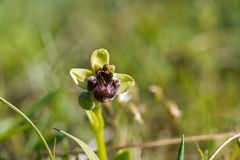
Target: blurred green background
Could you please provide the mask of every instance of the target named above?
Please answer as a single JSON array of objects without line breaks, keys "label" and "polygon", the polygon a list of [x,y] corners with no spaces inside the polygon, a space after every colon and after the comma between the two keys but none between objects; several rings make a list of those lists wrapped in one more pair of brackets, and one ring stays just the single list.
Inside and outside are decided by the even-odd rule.
[{"label": "blurred green background", "polygon": [[[168,138],[201,134],[235,131],[240,130],[240,44],[240,0],[204,0],[200,1],[180,0],[167,1],[163,0],[121,0],[117,1],[109,0],[40,0],[0,0],[0,95],[19,107],[23,111],[35,122],[51,145],[54,135],[51,128],[55,127],[63,129],[87,142],[92,142],[94,137],[84,112],[77,104],[77,98],[80,91],[74,84],[69,75],[69,69],[77,67],[90,69],[89,59],[93,50],[100,48],[105,48],[109,51],[111,58],[111,63],[116,65],[117,72],[127,73],[136,79],[136,87],[129,93],[131,98],[129,102],[116,101],[105,106],[104,111],[107,125],[106,132],[109,146],[115,146]],[[31,129],[17,115],[1,104],[0,111],[0,158],[7,159],[34,159],[43,157],[44,149]],[[177,152],[177,145],[143,149],[134,149],[135,160],[154,160],[175,159]],[[58,140],[58,150],[62,153],[68,152],[77,146],[61,136]],[[230,145],[222,154],[222,159],[239,159],[239,150],[237,151],[235,145]],[[186,159],[200,159],[194,143],[188,143],[186,147]],[[200,145],[203,150],[208,149],[211,153],[222,141],[213,141],[201,142]],[[182,112],[181,116],[172,114],[172,107]],[[66,159],[72,158],[66,155]]]}]

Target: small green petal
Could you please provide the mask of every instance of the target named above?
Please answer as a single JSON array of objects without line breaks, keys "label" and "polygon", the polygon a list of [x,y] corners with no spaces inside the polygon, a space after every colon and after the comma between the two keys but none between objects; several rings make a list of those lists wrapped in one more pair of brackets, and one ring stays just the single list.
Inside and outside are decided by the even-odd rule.
[{"label": "small green petal", "polygon": [[103,70],[108,70],[112,72],[113,74],[115,71],[115,65],[104,64],[106,65],[103,66]]},{"label": "small green petal", "polygon": [[86,69],[74,68],[70,70],[70,74],[72,78],[75,83],[76,84],[82,88],[85,89],[87,88],[87,78],[92,75],[93,75],[92,71]]},{"label": "small green petal", "polygon": [[92,66],[93,71],[98,71],[96,70],[102,69],[105,64],[109,64],[109,54],[107,50],[105,49],[97,49],[99,50],[95,50],[91,56],[90,62],[91,64],[91,68]]},{"label": "small green petal", "polygon": [[81,92],[78,99],[79,104],[83,109],[87,110],[91,110],[95,107],[95,103],[93,93],[87,92]]},{"label": "small green petal", "polygon": [[118,79],[120,82],[120,87],[117,94],[119,94],[123,93],[127,91],[132,87],[136,84],[135,83],[134,79],[130,76],[126,74],[115,73],[114,72],[113,77]]}]

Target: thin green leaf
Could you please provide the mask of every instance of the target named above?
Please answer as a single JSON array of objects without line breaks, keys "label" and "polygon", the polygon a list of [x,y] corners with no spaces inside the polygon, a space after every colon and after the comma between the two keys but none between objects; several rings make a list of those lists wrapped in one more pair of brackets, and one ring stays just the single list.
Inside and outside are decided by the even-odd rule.
[{"label": "thin green leaf", "polygon": [[133,160],[133,156],[131,150],[128,149],[124,149],[124,150],[117,151],[119,152],[115,155],[113,160]]},{"label": "thin green leaf", "polygon": [[[0,142],[5,140],[12,136],[13,135],[20,132],[21,131],[23,131],[29,128],[22,124],[25,121],[20,117],[16,117],[18,118],[14,118],[10,119],[6,122],[2,121],[2,123],[7,123],[7,125],[0,125],[1,126],[8,126],[5,128],[1,127],[0,132]],[[29,117],[31,117],[36,110],[41,107],[48,103],[58,94],[61,89],[60,88],[51,92],[35,101],[35,102],[27,107],[26,106],[27,110],[25,111],[25,115]],[[22,127],[19,127],[20,126]]]},{"label": "thin green leaf", "polygon": [[52,91],[40,98],[34,102],[29,106],[25,108],[27,108],[29,109],[25,111],[25,112],[27,116],[32,116],[35,111],[37,110],[41,107],[45,105],[54,99],[58,94],[61,90],[61,88],[59,88],[57,89]]},{"label": "thin green leaf", "polygon": [[208,160],[209,154],[208,150],[207,149],[204,153],[204,158],[203,156],[202,160]]},{"label": "thin green leaf", "polygon": [[240,148],[240,137],[238,137],[237,140],[238,147]]},{"label": "thin green leaf", "polygon": [[200,147],[198,143],[196,141],[196,146],[199,153],[201,157],[204,157],[204,154]]},{"label": "thin green leaf", "polygon": [[208,160],[208,150],[207,150],[204,152],[202,151],[198,143],[196,143],[196,146],[199,153],[201,157],[201,160]]},{"label": "thin green leaf", "polygon": [[178,153],[177,160],[184,160],[184,136],[183,134],[181,141]]},{"label": "thin green leaf", "polygon": [[134,79],[130,76],[126,74],[115,73],[113,74],[114,78],[118,79],[120,82],[120,87],[117,94],[119,94],[123,93],[127,91],[132,87],[136,84],[135,83]]},{"label": "thin green leaf", "polygon": [[[32,115],[38,111],[38,109],[48,104],[56,98],[57,98],[57,94],[60,92],[61,88],[60,88],[56,90],[52,92],[51,92],[45,96],[41,98],[35,102],[31,105],[30,109],[27,110],[27,113],[31,113],[29,114]],[[31,134],[28,139],[27,144],[26,142],[27,148],[28,148],[32,150],[38,150],[43,147],[43,146],[40,140],[39,142],[39,138],[34,134]],[[51,118],[52,117],[50,112],[47,112],[43,115],[42,115],[41,119],[37,121],[38,125],[37,123],[39,129],[42,130],[46,129],[47,124]],[[46,142],[51,143],[54,137],[52,135],[46,134],[45,137]]]},{"label": "thin green leaf", "polygon": [[96,72],[97,70],[102,69],[105,64],[109,64],[109,54],[107,50],[105,49],[99,49],[95,50],[91,56],[90,62],[91,64],[92,70]]},{"label": "thin green leaf", "polygon": [[[39,141],[39,138],[34,134],[33,134],[29,135],[29,137],[27,143],[26,142],[27,148],[28,148],[32,150],[37,149],[39,149],[43,147],[41,141]],[[38,122],[38,128],[42,130],[44,130],[46,128],[47,122],[49,122],[50,117],[51,119],[51,114],[50,112],[46,112],[45,114],[41,116],[41,118]],[[45,138],[46,142],[48,142],[50,137],[49,135],[44,135],[46,136]]]},{"label": "thin green leaf", "polygon": [[41,140],[45,147],[48,153],[50,159],[53,160],[54,160],[54,158],[50,149],[47,143],[46,142],[46,141],[39,130],[31,120],[21,111],[16,107],[4,99],[5,98],[0,97],[0,102],[1,102],[12,110],[28,122],[28,123],[36,133]]},{"label": "thin green leaf", "polygon": [[16,124],[11,120],[15,120],[14,119],[10,119],[10,121],[6,120],[8,121],[5,120],[1,121],[0,126],[2,126],[0,132],[0,142],[7,139],[12,136],[16,134],[24,131],[30,128],[31,126],[28,124],[23,125],[19,126],[16,126],[12,127],[12,125]]},{"label": "thin green leaf", "polygon": [[91,76],[92,75],[93,75],[92,71],[88,70],[89,69],[74,68],[70,70],[70,74],[72,78],[75,83],[75,84],[84,89],[87,89],[87,78]]},{"label": "thin green leaf", "polygon": [[77,143],[78,143],[78,144],[83,150],[87,156],[90,160],[99,160],[99,159],[96,154],[92,151],[90,147],[81,140],[63,131],[59,129],[54,128],[52,128],[58,132],[62,133],[63,134],[69,138],[73,140]]},{"label": "thin green leaf", "polygon": [[53,150],[53,156],[55,160],[56,157],[56,149],[57,137],[54,137]]}]

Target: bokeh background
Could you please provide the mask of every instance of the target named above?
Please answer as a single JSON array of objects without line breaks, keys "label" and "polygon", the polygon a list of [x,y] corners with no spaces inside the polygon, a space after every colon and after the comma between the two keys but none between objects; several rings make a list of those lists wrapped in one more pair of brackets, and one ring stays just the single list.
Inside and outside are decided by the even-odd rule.
[{"label": "bokeh background", "polygon": [[[94,146],[93,135],[84,111],[77,105],[77,99],[80,89],[75,86],[69,75],[69,70],[74,67],[90,68],[89,59],[93,50],[100,48],[105,48],[109,51],[111,58],[111,63],[116,65],[117,72],[130,74],[136,81],[136,85],[128,95],[105,106],[104,111],[106,119],[106,137],[108,146],[116,146],[176,137],[185,136],[236,131],[240,129],[240,44],[240,0],[204,0],[200,1],[178,0],[169,1],[161,0],[121,0],[117,1],[109,0],[40,0],[0,0],[0,95],[16,105],[34,121],[52,145],[54,134],[51,128],[55,127],[63,129],[87,142]],[[36,136],[26,123],[14,113],[1,104],[0,111],[0,157],[4,159],[43,159],[44,149]],[[153,160],[176,159],[178,145],[133,150],[136,160]],[[59,153],[66,153],[74,149],[76,145],[65,138],[57,138]],[[227,160],[239,158],[239,151],[233,143],[226,148],[220,157]],[[186,143],[186,159],[200,159],[196,148],[195,143]],[[204,150],[209,149],[210,154],[223,140],[200,142],[200,147]],[[71,156],[66,156],[61,158],[70,160]]]}]

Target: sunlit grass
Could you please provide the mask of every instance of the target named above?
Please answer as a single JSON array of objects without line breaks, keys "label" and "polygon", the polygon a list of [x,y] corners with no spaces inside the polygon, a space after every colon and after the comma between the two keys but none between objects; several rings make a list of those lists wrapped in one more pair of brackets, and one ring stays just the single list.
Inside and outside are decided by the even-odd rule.
[{"label": "sunlit grass", "polygon": [[[93,136],[84,113],[78,106],[76,93],[80,91],[74,87],[68,75],[70,68],[77,67],[88,68],[90,54],[95,48],[106,47],[111,53],[111,60],[117,67],[117,73],[126,72],[134,77],[137,85],[131,94],[131,99],[127,103],[116,101],[106,106],[103,112],[106,117],[109,138],[107,143],[114,146],[131,144],[164,138],[178,137],[183,134],[192,135],[228,132],[239,130],[239,123],[240,57],[239,2],[223,0],[215,1],[177,1],[121,1],[58,1],[2,0],[0,6],[0,94],[19,106],[44,132],[48,144],[53,144],[53,135],[50,130],[53,126],[68,131],[87,142],[91,141]],[[25,156],[30,157],[33,152],[35,156],[40,156],[44,149],[39,141],[26,124],[4,107],[0,107],[0,113],[2,126],[0,132],[0,155],[7,159],[20,159]],[[177,146],[152,149],[135,149],[136,154],[142,152],[143,159],[176,159]],[[168,101],[174,102],[182,113],[182,117],[177,120],[172,117],[167,106]],[[30,105],[44,95],[50,94],[59,87],[62,89],[57,94],[48,100],[35,106]],[[211,141],[200,143],[202,150],[209,149],[210,154],[221,142]],[[152,85],[160,87],[164,95],[164,100],[157,99],[148,88]],[[191,159],[198,156],[197,149],[186,143],[186,159]],[[68,151],[76,146],[61,138],[61,151]],[[140,112],[143,123],[133,120],[136,115]],[[228,157],[234,149],[227,147],[224,153]],[[23,149],[23,144],[27,144],[27,148]],[[7,128],[8,132],[1,131]]]}]

